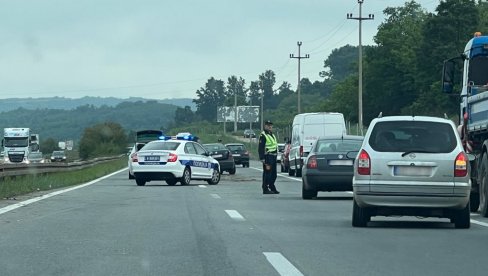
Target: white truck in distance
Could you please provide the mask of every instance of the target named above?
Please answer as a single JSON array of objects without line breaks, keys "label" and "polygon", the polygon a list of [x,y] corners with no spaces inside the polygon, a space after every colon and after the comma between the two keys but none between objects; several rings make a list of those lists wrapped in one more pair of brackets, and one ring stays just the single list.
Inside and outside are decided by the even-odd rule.
[{"label": "white truck in distance", "polygon": [[26,162],[28,156],[30,152],[30,128],[4,128],[4,137],[2,141],[2,145],[4,148],[4,162],[19,163]]},{"label": "white truck in distance", "polygon": [[30,135],[31,139],[30,142],[31,152],[39,152],[40,150],[40,145],[39,134],[32,134]]}]

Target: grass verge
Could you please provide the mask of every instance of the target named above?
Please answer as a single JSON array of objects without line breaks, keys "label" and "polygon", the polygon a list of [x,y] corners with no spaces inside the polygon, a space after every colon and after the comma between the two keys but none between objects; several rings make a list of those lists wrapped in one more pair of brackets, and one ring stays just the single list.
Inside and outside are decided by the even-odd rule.
[{"label": "grass verge", "polygon": [[38,174],[20,176],[6,177],[0,181],[0,198],[9,198],[38,191],[43,191],[65,187],[85,183],[121,169],[127,166],[127,157],[122,157],[118,159],[95,165],[91,167],[75,171]]}]

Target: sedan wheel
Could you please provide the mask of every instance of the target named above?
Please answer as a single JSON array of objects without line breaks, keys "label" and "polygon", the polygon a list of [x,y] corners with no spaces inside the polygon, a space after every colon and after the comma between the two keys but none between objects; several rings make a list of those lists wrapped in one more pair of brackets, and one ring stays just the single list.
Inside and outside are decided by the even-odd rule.
[{"label": "sedan wheel", "polygon": [[191,172],[189,168],[187,167],[186,167],[183,173],[183,175],[180,181],[181,185],[189,185],[191,180]]}]

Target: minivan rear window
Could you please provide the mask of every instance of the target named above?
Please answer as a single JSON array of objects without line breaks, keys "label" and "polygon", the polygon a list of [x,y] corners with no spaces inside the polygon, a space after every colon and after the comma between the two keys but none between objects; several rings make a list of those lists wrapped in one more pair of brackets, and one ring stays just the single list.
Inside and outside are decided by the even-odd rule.
[{"label": "minivan rear window", "polygon": [[379,152],[403,152],[414,151],[434,153],[449,153],[453,151],[457,144],[457,138],[451,125],[446,123],[437,122],[415,121],[390,121],[386,122],[380,122],[375,125],[372,131],[368,142],[372,149]]}]

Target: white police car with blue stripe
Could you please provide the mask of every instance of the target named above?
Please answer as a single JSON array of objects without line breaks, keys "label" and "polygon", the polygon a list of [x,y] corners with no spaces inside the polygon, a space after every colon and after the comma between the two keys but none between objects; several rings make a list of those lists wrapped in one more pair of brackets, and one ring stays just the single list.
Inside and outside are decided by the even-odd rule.
[{"label": "white police car with blue stripe", "polygon": [[195,137],[188,134],[174,137],[164,137],[164,140],[152,141],[148,143],[139,151],[131,156],[132,160],[132,171],[138,186],[143,186],[148,182],[155,180],[165,180],[168,185],[174,185],[179,182],[183,185],[189,185],[191,180],[205,180],[211,185],[219,184],[220,178],[220,170],[218,161],[211,157],[207,151],[197,142],[194,141]]}]

